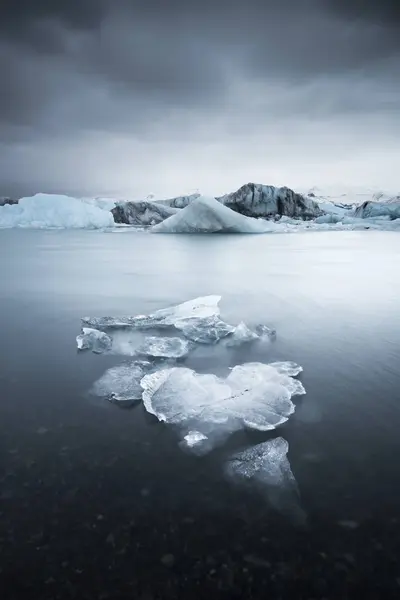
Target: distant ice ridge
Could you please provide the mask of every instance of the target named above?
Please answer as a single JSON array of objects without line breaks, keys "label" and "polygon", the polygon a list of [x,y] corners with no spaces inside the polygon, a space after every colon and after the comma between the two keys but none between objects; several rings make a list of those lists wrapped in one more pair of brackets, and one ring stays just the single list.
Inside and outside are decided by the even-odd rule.
[{"label": "distant ice ridge", "polygon": [[84,200],[62,195],[40,194],[20,199],[17,204],[0,206],[0,228],[67,228],[77,229],[81,228],[92,229],[98,229],[111,227],[115,225],[111,212],[103,209]]},{"label": "distant ice ridge", "polygon": [[200,196],[178,212],[164,221],[151,228],[152,233],[240,233],[257,234],[271,232],[277,230],[277,226],[272,222],[264,221],[242,215],[223,205],[214,198]]}]

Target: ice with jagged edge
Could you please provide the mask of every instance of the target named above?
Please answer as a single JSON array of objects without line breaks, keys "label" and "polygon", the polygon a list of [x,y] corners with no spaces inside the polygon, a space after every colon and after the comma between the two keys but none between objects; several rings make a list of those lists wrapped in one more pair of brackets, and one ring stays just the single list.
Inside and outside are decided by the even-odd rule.
[{"label": "ice with jagged edge", "polygon": [[96,329],[92,328],[88,328],[84,327],[81,334],[76,337],[77,346],[78,350],[92,350],[92,352],[100,354],[101,353],[110,351],[112,347],[112,338],[105,333]]},{"label": "ice with jagged edge", "polygon": [[258,234],[276,231],[280,229],[273,222],[269,221],[259,220],[255,218],[242,215],[229,208],[214,198],[208,197],[200,196],[178,212],[150,229],[154,233],[237,233]]},{"label": "ice with jagged edge", "polygon": [[152,368],[152,363],[145,361],[136,361],[113,367],[107,370],[92,386],[91,393],[96,396],[107,399],[111,402],[123,407],[129,407],[141,401],[142,397],[142,389],[140,383],[145,374]]},{"label": "ice with jagged edge", "polygon": [[187,319],[204,319],[215,316],[220,315],[219,303],[221,299],[221,295],[208,295],[210,296],[199,297],[177,305],[167,308],[158,310],[148,315],[140,315],[132,317],[128,316],[122,317],[84,317],[82,320],[84,324],[102,330],[125,328],[152,329],[174,327],[181,321],[187,324]]},{"label": "ice with jagged edge", "polygon": [[231,433],[245,427],[265,431],[274,429],[286,421],[296,409],[290,397],[306,393],[303,384],[294,378],[302,369],[297,363],[281,363],[267,365],[260,363],[248,363],[234,367],[225,379],[209,374],[199,374],[189,368],[177,367],[166,369],[144,376],[141,382],[144,406],[148,412],[156,416],[160,421],[179,426],[187,432],[195,430],[207,437],[214,445],[225,439]]},{"label": "ice with jagged edge", "polygon": [[194,342],[202,344],[210,344],[215,343],[229,335],[234,333],[236,328],[220,319],[218,315],[212,315],[208,317],[199,317],[180,319],[175,322],[175,328],[181,331],[185,337]]},{"label": "ice with jagged edge", "polygon": [[255,341],[260,339],[260,337],[257,333],[253,331],[242,321],[235,327],[233,332],[225,344],[229,347],[232,347],[242,345],[243,343],[247,343]]},{"label": "ice with jagged edge", "polygon": [[156,358],[182,358],[188,355],[191,348],[190,342],[177,337],[160,337],[152,336],[150,337],[146,337],[143,343],[139,347],[136,352],[139,354]]},{"label": "ice with jagged edge", "polygon": [[298,487],[287,457],[288,449],[288,443],[283,437],[278,437],[246,449],[231,456],[225,464],[225,471],[226,475],[239,483],[253,483],[261,487],[272,506],[276,509],[293,517],[299,523],[303,524],[306,517],[300,505],[300,499]]}]

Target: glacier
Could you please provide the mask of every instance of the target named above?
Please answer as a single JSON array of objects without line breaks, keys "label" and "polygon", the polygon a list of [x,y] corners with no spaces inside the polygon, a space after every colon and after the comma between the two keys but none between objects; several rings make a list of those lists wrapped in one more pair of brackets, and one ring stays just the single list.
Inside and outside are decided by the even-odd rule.
[{"label": "glacier", "polygon": [[110,210],[105,210],[84,200],[63,195],[45,194],[37,194],[33,196],[21,198],[17,204],[6,204],[0,207],[0,228],[47,228],[100,229],[116,226]]},{"label": "glacier", "polygon": [[273,223],[256,219],[252,217],[244,216],[234,211],[220,203],[214,198],[201,196],[193,200],[193,201],[174,215],[151,228],[152,233],[240,233],[257,234],[269,232],[277,230],[277,226]]},{"label": "glacier", "polygon": [[295,406],[291,400],[292,396],[305,394],[305,390],[300,381],[282,371],[282,363],[278,369],[270,365],[259,363],[246,363],[234,367],[225,379],[211,374],[199,374],[193,370],[185,367],[174,367],[160,370],[144,376],[141,382],[143,390],[142,398],[146,410],[160,421],[178,426],[188,433],[193,430],[207,437],[210,447],[222,441],[232,433],[245,427],[262,431],[269,431],[284,423],[295,410]]}]

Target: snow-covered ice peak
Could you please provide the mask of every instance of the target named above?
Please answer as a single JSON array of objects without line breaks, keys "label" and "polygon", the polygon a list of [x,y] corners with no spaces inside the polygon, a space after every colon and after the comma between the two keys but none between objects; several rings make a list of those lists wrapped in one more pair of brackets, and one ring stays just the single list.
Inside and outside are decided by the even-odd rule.
[{"label": "snow-covered ice peak", "polygon": [[250,217],[242,215],[232,210],[214,198],[201,196],[193,201],[187,206],[164,221],[152,227],[151,232],[156,233],[237,233],[258,234],[276,231],[278,227],[273,223],[260,220]]}]

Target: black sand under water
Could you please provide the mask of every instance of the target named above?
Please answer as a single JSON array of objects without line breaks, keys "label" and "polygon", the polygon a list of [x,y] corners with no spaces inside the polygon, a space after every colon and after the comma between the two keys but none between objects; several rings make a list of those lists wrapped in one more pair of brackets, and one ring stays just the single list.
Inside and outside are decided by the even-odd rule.
[{"label": "black sand under water", "polygon": [[[400,479],[399,453],[400,397],[400,236],[387,232],[338,232],[251,236],[158,236],[142,233],[1,231],[0,236],[0,327],[2,343],[0,366],[0,598],[80,599],[135,598],[354,598],[359,592],[366,598],[398,598],[400,593]],[[302,506],[307,515],[307,527],[296,528],[289,518],[271,509],[261,492],[236,486],[222,477],[223,458],[233,449],[267,440],[269,435],[244,431],[202,459],[180,451],[176,433],[146,414],[141,405],[126,412],[85,393],[107,368],[125,361],[122,357],[78,355],[74,344],[82,315],[140,314],[209,293],[222,294],[221,311],[227,322],[266,323],[277,329],[277,340],[266,346],[241,347],[228,353],[216,347],[189,358],[191,368],[225,375],[229,366],[246,361],[294,360],[305,368],[301,378],[308,395],[294,399],[297,412],[275,434],[288,439],[290,465],[300,487]]]}]

